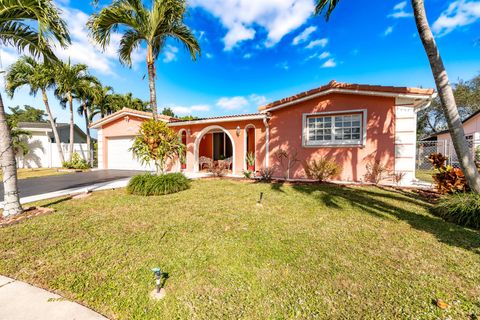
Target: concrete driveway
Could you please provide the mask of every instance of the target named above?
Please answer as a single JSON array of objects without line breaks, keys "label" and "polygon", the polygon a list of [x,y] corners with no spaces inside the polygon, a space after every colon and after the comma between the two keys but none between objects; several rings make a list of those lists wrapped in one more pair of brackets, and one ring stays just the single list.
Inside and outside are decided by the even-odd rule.
[{"label": "concrete driveway", "polygon": [[[98,170],[94,171],[75,173],[62,175],[23,179],[17,181],[21,198],[44,194],[62,190],[86,187],[100,183],[105,183],[117,180],[128,178],[141,173],[140,171],[120,170]],[[0,201],[3,201],[3,184],[0,182]]]}]

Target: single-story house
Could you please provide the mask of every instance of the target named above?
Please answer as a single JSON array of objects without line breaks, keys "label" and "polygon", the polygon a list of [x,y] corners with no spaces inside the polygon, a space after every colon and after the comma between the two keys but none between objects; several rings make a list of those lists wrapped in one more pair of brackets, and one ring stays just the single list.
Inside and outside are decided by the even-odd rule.
[{"label": "single-story house", "polygon": [[[283,177],[286,168],[277,155],[281,149],[296,160],[289,170],[289,179],[306,179],[304,163],[323,156],[342,166],[342,172],[338,179],[345,181],[362,181],[367,171],[366,166],[378,159],[391,173],[403,173],[403,182],[408,183],[415,179],[416,119],[416,112],[430,103],[435,94],[433,89],[381,86],[340,83],[333,81],[327,85],[261,106],[257,113],[215,117],[184,121],[163,116],[159,118],[177,132],[186,146],[186,172],[197,172],[202,170],[201,159],[231,159],[231,174],[239,177],[246,168],[246,155],[252,151],[255,156],[255,169],[269,167],[275,170],[274,177]],[[129,149],[141,123],[150,118],[151,114],[127,109],[123,109],[94,123],[90,126],[98,130],[98,162],[100,168],[146,170],[132,155]],[[180,170],[180,163],[173,165],[173,170]]]},{"label": "single-story house", "polygon": [[[27,131],[31,133],[31,137],[26,140],[29,150],[28,155],[17,155],[17,166],[20,168],[47,168],[62,167],[52,128],[49,122],[19,122],[18,127],[23,130]],[[75,124],[74,131],[74,152],[76,152],[84,159],[88,159],[88,150],[86,142],[86,134]],[[66,160],[69,158],[69,148],[70,136],[68,123],[56,123],[62,149]]]},{"label": "single-story house", "polygon": [[[448,129],[447,129],[428,136],[422,139],[422,146],[425,150],[429,150],[430,153],[435,151],[444,154],[449,158],[448,163],[455,166],[459,166],[458,162],[458,158],[455,151],[450,134]],[[477,161],[480,161],[480,110],[465,118],[462,122],[466,138],[471,151]]]}]

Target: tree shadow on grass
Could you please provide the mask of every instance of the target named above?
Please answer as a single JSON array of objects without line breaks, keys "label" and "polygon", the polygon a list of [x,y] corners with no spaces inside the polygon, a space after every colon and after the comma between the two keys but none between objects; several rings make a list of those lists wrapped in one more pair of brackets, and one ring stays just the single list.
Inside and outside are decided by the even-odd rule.
[{"label": "tree shadow on grass", "polygon": [[401,204],[409,203],[429,209],[431,205],[417,197],[408,196],[404,193],[387,192],[381,189],[369,188],[362,188],[342,187],[327,185],[293,185],[293,188],[298,192],[315,196],[321,203],[330,208],[342,210],[347,204],[352,207],[360,209],[359,212],[365,212],[381,219],[390,218],[394,218],[406,222],[415,229],[429,233],[435,236],[438,240],[451,246],[455,246],[469,250],[480,255],[480,232],[453,224],[433,216],[416,212],[412,209],[407,209]]}]

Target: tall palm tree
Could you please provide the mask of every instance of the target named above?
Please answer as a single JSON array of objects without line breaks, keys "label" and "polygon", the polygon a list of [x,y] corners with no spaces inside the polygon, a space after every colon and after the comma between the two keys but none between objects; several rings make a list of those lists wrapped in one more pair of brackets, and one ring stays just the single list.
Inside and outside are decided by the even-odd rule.
[{"label": "tall palm tree", "polygon": [[55,80],[56,84],[55,95],[62,101],[68,103],[70,115],[70,128],[69,151],[69,161],[73,160],[72,159],[74,147],[74,114],[73,105],[74,93],[78,84],[82,81],[92,80],[95,77],[89,76],[87,66],[83,64],[76,64],[72,65],[69,60],[67,63],[63,62],[58,63],[55,69]]},{"label": "tall palm tree", "polygon": [[92,121],[94,116],[98,115],[102,118],[107,114],[109,114],[110,106],[111,99],[110,98],[114,91],[112,87],[108,86],[103,86],[100,84],[94,88],[94,96],[93,107],[92,107],[89,120]]},{"label": "tall palm tree", "polygon": [[6,79],[6,90],[8,95],[12,98],[17,88],[24,86],[30,86],[30,94],[35,96],[40,89],[42,97],[54,136],[58,152],[62,163],[65,161],[64,155],[62,150],[58,132],[51,109],[50,108],[47,93],[47,89],[54,87],[55,83],[53,70],[50,65],[38,62],[32,57],[25,56],[21,58],[9,68]]},{"label": "tall palm tree", "polygon": [[[66,27],[66,23],[60,18],[60,13],[58,9],[54,4],[52,0],[2,0],[0,3],[0,45],[10,46],[15,48],[20,51],[28,51],[32,56],[39,57],[44,57],[45,61],[55,60],[55,57],[50,46],[50,40],[55,39],[63,48],[71,41]],[[3,171],[4,199],[3,215],[6,216],[18,214],[23,211],[19,200],[15,155],[13,147],[11,134],[7,122],[2,97],[0,93],[0,155],[0,165]]]},{"label": "tall palm tree", "polygon": [[130,67],[132,63],[131,55],[134,50],[143,44],[147,46],[146,60],[148,71],[150,98],[150,106],[152,110],[154,119],[157,119],[157,109],[155,85],[155,61],[166,43],[167,39],[171,38],[181,42],[190,53],[192,59],[195,60],[200,53],[200,47],[192,31],[183,22],[186,5],[185,0],[153,0],[151,8],[147,8],[141,0],[119,0],[104,8],[100,12],[93,15],[88,24],[93,38],[105,49],[109,44],[112,32],[120,30],[123,34],[118,53],[121,62]]},{"label": "tall palm tree", "polygon": [[90,112],[92,108],[95,98],[96,91],[97,91],[99,86],[101,86],[100,82],[96,77],[91,77],[91,79],[84,79],[78,82],[75,88],[75,98],[79,100],[81,104],[80,105],[77,110],[77,113],[81,116],[83,116],[85,120],[87,140],[87,147],[89,151],[89,162],[92,166],[93,162],[93,151],[91,142],[90,123]]},{"label": "tall palm tree", "polygon": [[[429,60],[432,72],[440,98],[443,111],[445,115],[452,140],[461,168],[469,185],[475,193],[480,193],[480,175],[474,161],[473,155],[469,150],[462,123],[449,79],[441,56],[428,22],[424,4],[424,0],[411,0],[418,32]],[[325,11],[325,17],[327,21],[340,0],[318,0],[316,5],[315,12],[318,15]]]}]

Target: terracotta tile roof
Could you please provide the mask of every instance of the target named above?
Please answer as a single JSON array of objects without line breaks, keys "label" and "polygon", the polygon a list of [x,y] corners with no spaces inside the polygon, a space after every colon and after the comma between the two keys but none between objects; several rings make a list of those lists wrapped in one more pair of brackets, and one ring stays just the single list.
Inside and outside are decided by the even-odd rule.
[{"label": "terracotta tile roof", "polygon": [[[90,127],[94,127],[100,123],[108,123],[110,119],[115,118],[120,114],[122,113],[126,113],[138,115],[144,117],[152,117],[152,112],[141,111],[124,107],[120,110],[114,113],[104,117],[90,124]],[[167,121],[168,122],[175,118],[169,116],[161,115],[163,114],[158,114],[158,119],[163,119]]]},{"label": "terracotta tile roof", "polygon": [[186,122],[201,121],[205,120],[226,119],[240,117],[248,117],[260,115],[265,115],[262,113],[252,113],[248,114],[244,114],[230,115],[222,116],[210,117],[200,118],[189,120],[176,119],[172,118],[170,121],[171,123]]},{"label": "terracotta tile roof", "polygon": [[262,111],[290,102],[318,93],[332,89],[342,89],[360,91],[372,91],[388,93],[408,94],[431,95],[435,92],[434,89],[413,88],[405,87],[384,86],[376,85],[353,84],[337,82],[333,80],[326,85],[310,90],[285,98],[275,101],[266,105],[260,106],[258,110]]}]

